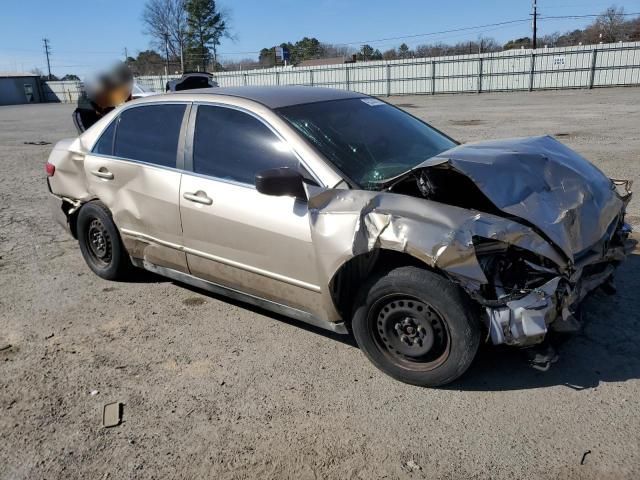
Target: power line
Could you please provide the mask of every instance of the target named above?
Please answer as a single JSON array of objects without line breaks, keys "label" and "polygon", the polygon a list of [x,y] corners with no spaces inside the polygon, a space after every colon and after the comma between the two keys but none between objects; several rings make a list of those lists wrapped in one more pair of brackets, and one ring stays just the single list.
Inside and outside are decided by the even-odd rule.
[{"label": "power line", "polygon": [[[459,28],[425,33],[406,35],[376,39],[334,43],[333,45],[340,46],[344,46],[368,44],[409,39],[424,37],[482,29],[490,27],[499,27],[507,25],[529,22],[531,19],[526,18],[522,19],[516,19],[482,25]],[[536,38],[537,36],[537,20],[565,19],[598,18],[601,14],[571,15],[544,16],[537,13],[537,1],[533,0],[535,13],[531,14],[536,21]],[[229,55],[256,54],[261,52],[257,51],[231,52],[220,52],[220,54]],[[627,17],[640,15],[640,11],[639,12],[623,13],[619,15]]]},{"label": "power line", "polygon": [[[346,42],[341,42],[333,43],[333,45],[340,46],[358,45],[376,43],[415,38],[430,36],[435,36],[450,33],[454,33],[481,29],[491,27],[503,26],[513,24],[528,22],[528,17],[523,19],[519,19],[511,20],[489,24],[475,26],[459,28],[440,31],[432,32],[391,37],[376,39],[362,40]],[[229,55],[254,54],[260,53],[260,49],[256,51],[230,52],[220,52],[220,54]]]},{"label": "power line", "polygon": [[349,42],[335,43],[335,45],[356,45],[382,42],[386,41],[399,40],[445,34],[479,29],[506,25],[527,22],[530,20],[526,18],[524,19],[519,19],[500,22],[476,26],[459,28],[434,32],[425,33],[408,35],[369,40],[364,40]]},{"label": "power line", "polygon": [[[497,30],[501,27],[523,23],[530,21],[529,17],[521,19],[515,19],[481,25],[457,28],[438,31],[373,39],[334,43],[335,46],[349,46],[367,44],[376,44],[395,41],[437,36],[446,34],[467,32],[490,28],[490,31]],[[535,8],[536,6],[536,0],[532,0],[534,8],[532,15],[536,24],[536,31],[534,35],[535,41],[537,40],[537,20],[582,19],[599,17],[602,14],[560,15],[540,15]],[[118,54],[118,52],[112,51],[100,51],[64,50],[57,53],[88,54]],[[261,50],[254,51],[220,52],[220,55],[246,55],[259,54]],[[43,39],[48,66],[50,72],[50,56],[51,54],[50,43],[48,39]],[[195,59],[204,57],[204,55],[184,52],[185,57],[189,57]],[[640,15],[640,12],[633,12],[629,13],[619,13],[620,16],[629,17]],[[9,49],[13,51],[33,51],[25,49]]]},{"label": "power line", "polygon": [[[585,15],[574,15],[552,16],[546,16],[538,15],[538,19],[573,19],[590,18],[594,18],[599,17],[603,14],[587,14]],[[631,13],[616,13],[617,16],[635,16],[640,15],[640,12],[635,12]]]},{"label": "power line", "polygon": [[[97,51],[75,50],[57,50],[57,53],[84,54],[99,54],[112,55],[116,55],[120,52],[112,51]],[[0,46],[0,51],[20,52],[24,52],[33,53],[41,52],[41,50],[29,49],[17,48],[13,48],[7,49]]]}]

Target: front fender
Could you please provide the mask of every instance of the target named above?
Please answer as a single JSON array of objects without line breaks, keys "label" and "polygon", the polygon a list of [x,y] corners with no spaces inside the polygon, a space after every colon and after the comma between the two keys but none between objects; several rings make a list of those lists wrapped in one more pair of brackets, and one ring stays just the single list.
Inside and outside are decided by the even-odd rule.
[{"label": "front fender", "polygon": [[355,256],[378,249],[393,250],[409,254],[435,269],[441,270],[453,278],[470,293],[475,293],[487,280],[477,260],[472,239],[476,236],[497,240],[532,251],[547,258],[562,268],[566,267],[566,261],[551,244],[532,229],[509,219],[414,197],[394,193],[356,190],[328,189],[312,197],[309,201],[311,232],[317,258],[319,271],[323,279],[331,279],[342,265]]}]

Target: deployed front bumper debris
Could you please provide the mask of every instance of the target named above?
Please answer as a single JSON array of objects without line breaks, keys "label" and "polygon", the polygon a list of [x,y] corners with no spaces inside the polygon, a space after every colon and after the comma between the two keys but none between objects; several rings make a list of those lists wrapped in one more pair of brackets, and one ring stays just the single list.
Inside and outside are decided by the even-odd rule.
[{"label": "deployed front bumper debris", "polygon": [[504,307],[486,309],[488,318],[490,338],[494,344],[512,344],[522,345],[539,343],[544,337],[547,331],[547,326],[557,317],[557,302],[556,293],[561,277],[556,277],[539,288],[519,299],[507,302]]},{"label": "deployed front bumper debris", "polygon": [[506,301],[502,307],[486,307],[487,325],[493,343],[525,346],[542,342],[548,329],[560,332],[575,332],[581,327],[575,315],[581,303],[588,294],[599,287],[614,291],[613,278],[616,266],[623,260],[633,247],[635,242],[628,239],[631,229],[624,223],[613,235],[598,243],[590,252],[586,252],[582,261],[578,266],[572,265],[561,275],[553,278],[543,285],[514,300]]}]

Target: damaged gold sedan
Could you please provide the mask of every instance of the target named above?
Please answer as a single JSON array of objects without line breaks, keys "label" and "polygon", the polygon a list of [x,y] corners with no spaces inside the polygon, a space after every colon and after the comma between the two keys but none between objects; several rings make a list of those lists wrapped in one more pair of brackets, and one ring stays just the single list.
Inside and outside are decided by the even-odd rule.
[{"label": "damaged gold sedan", "polygon": [[353,334],[360,348],[377,367],[400,381],[426,386],[442,385],[457,379],[471,365],[481,341],[527,347],[542,342],[549,330],[575,331],[577,306],[596,287],[612,290],[614,269],[624,259],[630,227],[624,222],[625,208],[631,196],[630,182],[611,180],[581,156],[550,137],[523,138],[462,145],[422,121],[382,101],[361,94],[330,89],[298,87],[247,87],[188,91],[137,100],[115,109],[77,138],[57,143],[46,168],[54,215],[76,237],[89,268],[105,279],[123,279],[134,266],[266,308],[336,332]]}]

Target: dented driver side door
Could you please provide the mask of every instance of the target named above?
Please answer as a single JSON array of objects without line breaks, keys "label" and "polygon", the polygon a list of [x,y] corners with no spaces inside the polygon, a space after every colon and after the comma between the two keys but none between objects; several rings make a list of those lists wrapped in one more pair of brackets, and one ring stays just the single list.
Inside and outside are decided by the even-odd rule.
[{"label": "dented driver side door", "polygon": [[181,251],[182,236],[179,207],[179,196],[181,173],[183,126],[190,106],[185,103],[160,104],[135,106],[126,109],[107,127],[91,153],[85,155],[84,166],[89,190],[109,208],[128,252],[132,257],[184,272],[187,268],[185,253]]}]

